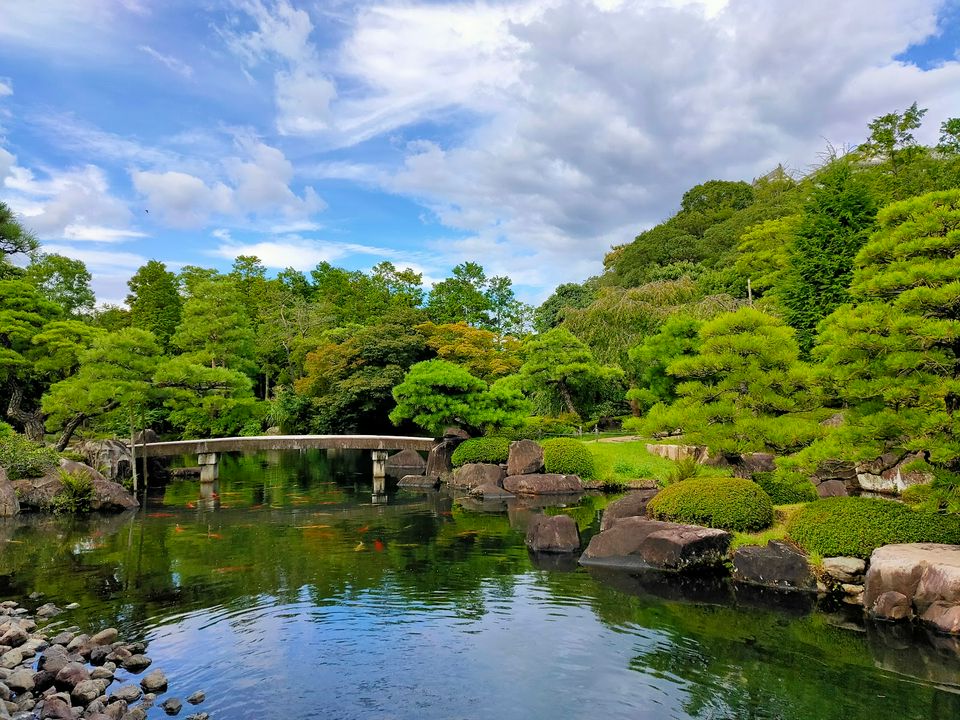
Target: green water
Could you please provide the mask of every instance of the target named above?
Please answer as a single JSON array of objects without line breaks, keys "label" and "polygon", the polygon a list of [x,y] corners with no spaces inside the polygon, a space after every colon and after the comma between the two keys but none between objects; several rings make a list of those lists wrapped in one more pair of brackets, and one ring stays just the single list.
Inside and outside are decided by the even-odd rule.
[{"label": "green water", "polygon": [[[828,613],[730,588],[727,583],[589,573],[568,562],[530,557],[523,544],[524,527],[536,507],[466,508],[445,494],[390,493],[385,503],[372,504],[369,465],[360,454],[327,455],[317,452],[224,458],[218,499],[200,501],[197,481],[180,481],[155,490],[140,513],[84,519],[23,516],[0,525],[0,596],[24,601],[33,590],[62,605],[76,601],[81,607],[55,619],[58,625],[76,624],[90,630],[113,625],[127,638],[148,640],[150,657],[170,676],[172,694],[208,693],[203,708],[216,719],[237,718],[830,718],[960,718],[960,649],[951,641],[898,627],[862,625],[853,614]],[[578,505],[549,511],[572,513],[587,536],[594,531],[605,497],[586,497]]]}]

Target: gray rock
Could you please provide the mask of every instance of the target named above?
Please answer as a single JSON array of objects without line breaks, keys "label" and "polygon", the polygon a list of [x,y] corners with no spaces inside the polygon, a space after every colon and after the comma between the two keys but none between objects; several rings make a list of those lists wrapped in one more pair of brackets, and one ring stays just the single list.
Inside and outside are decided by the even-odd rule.
[{"label": "gray rock", "polygon": [[398,488],[437,488],[440,484],[440,480],[438,476],[415,475],[405,475],[398,482]]},{"label": "gray rock", "polygon": [[55,673],[49,671],[44,669],[38,671],[33,674],[34,689],[38,692],[42,692],[53,687],[55,679]]},{"label": "gray rock", "polygon": [[89,645],[90,641],[90,637],[85,634],[81,634],[74,637],[66,647],[68,652],[75,652],[85,646]]},{"label": "gray rock", "polygon": [[83,664],[76,662],[69,662],[55,675],[55,684],[58,689],[65,690],[72,690],[75,686],[84,681],[91,679],[89,672]]},{"label": "gray rock", "polygon": [[22,651],[18,648],[14,648],[4,653],[0,658],[0,667],[12,669],[20,665],[24,658]]},{"label": "gray rock", "polygon": [[480,498],[486,500],[496,499],[505,500],[516,497],[498,484],[487,483],[472,488],[468,493],[473,497]]},{"label": "gray rock", "polygon": [[386,473],[394,477],[402,477],[406,475],[421,475],[425,473],[426,467],[426,463],[419,453],[415,450],[411,449],[404,449],[388,457],[386,464]]},{"label": "gray rock", "polygon": [[160,706],[167,715],[177,715],[181,711],[183,703],[179,698],[171,697],[163,701]]},{"label": "gray rock", "polygon": [[100,679],[112,681],[114,678],[114,671],[111,670],[105,667],[96,667],[91,673],[91,679]]},{"label": "gray rock", "polygon": [[147,710],[140,706],[127,710],[129,711],[122,716],[121,720],[146,720],[147,716]]},{"label": "gray rock", "polygon": [[0,682],[0,700],[9,700],[11,696],[11,689],[4,683]]},{"label": "gray rock", "polygon": [[80,607],[79,603],[73,602],[65,606],[65,610],[74,610],[79,608]]},{"label": "gray rock", "polygon": [[686,525],[653,520],[639,517],[627,517],[620,520],[607,530],[594,536],[580,559],[581,564],[629,569],[650,568],[676,570],[719,565],[724,561],[732,535],[726,531],[691,525]]},{"label": "gray rock", "polygon": [[162,692],[166,690],[168,683],[167,678],[161,669],[157,669],[152,671],[142,678],[141,683],[141,687],[147,692]]},{"label": "gray rock", "polygon": [[210,717],[208,713],[204,712],[200,712],[198,713],[194,713],[188,716],[187,716],[186,720],[209,720]]},{"label": "gray rock", "polygon": [[[6,686],[15,693],[19,693],[31,691],[35,688],[34,673],[31,669],[19,669],[10,674],[6,680]],[[9,697],[5,697],[4,700],[9,699]]]},{"label": "gray rock", "polygon": [[71,642],[76,635],[76,633],[68,631],[62,631],[50,640],[51,645],[62,645],[65,647]]},{"label": "gray rock", "polygon": [[153,662],[150,658],[141,654],[136,654],[128,657],[121,662],[121,666],[125,669],[133,673],[137,673],[147,668]]},{"label": "gray rock", "polygon": [[14,486],[10,481],[4,468],[0,467],[0,517],[11,517],[17,515],[20,511],[20,504]]},{"label": "gray rock", "polygon": [[75,720],[72,712],[70,703],[59,696],[55,695],[44,701],[43,707],[40,713],[41,720]]},{"label": "gray rock", "polygon": [[811,591],[816,591],[816,582],[806,557],[785,543],[774,541],[765,546],[748,545],[737,548],[733,555],[733,579],[739,582],[775,588]]},{"label": "gray rock", "polygon": [[507,475],[516,476],[541,472],[544,467],[544,454],[542,446],[537,442],[530,440],[518,440],[510,443],[507,467]]},{"label": "gray rock", "polygon": [[102,691],[102,687],[98,681],[91,679],[78,683],[73,689],[71,693],[71,697],[74,702],[81,705],[86,706],[99,697]]},{"label": "gray rock", "polygon": [[526,545],[532,552],[560,553],[577,552],[580,548],[580,538],[577,523],[570,517],[566,515],[547,516],[543,515],[535,515],[530,521],[526,538]]},{"label": "gray rock", "polygon": [[187,698],[187,702],[191,704],[196,705],[202,703],[205,699],[205,693],[202,691],[196,691]]},{"label": "gray rock", "polygon": [[483,485],[501,485],[505,475],[505,470],[499,465],[483,463],[468,463],[454,471],[449,484],[454,487],[460,487],[470,489]]},{"label": "gray rock", "polygon": [[68,653],[64,647],[59,645],[54,645],[42,652],[40,660],[38,662],[38,668],[42,670],[47,670],[55,675],[58,672],[68,663]]},{"label": "gray rock", "polygon": [[117,629],[113,628],[107,628],[97,633],[90,638],[90,642],[95,645],[107,645],[116,641],[119,634]]},{"label": "gray rock", "polygon": [[428,457],[425,475],[431,477],[438,478],[452,471],[452,455],[457,446],[463,441],[459,438],[454,438],[445,438],[432,448]]},{"label": "gray rock", "polygon": [[129,685],[122,686],[112,693],[108,702],[113,703],[114,699],[121,700],[129,704],[139,699],[142,694],[140,687],[131,684]]},{"label": "gray rock", "polygon": [[842,583],[857,583],[862,580],[866,566],[865,561],[859,558],[847,557],[842,556],[824,558],[822,562],[822,566],[824,570],[829,576]]},{"label": "gray rock", "polygon": [[525,474],[523,475],[511,475],[504,479],[503,484],[504,489],[516,495],[541,495],[570,494],[582,492],[583,487],[579,477],[575,475],[543,474]]},{"label": "gray rock", "polygon": [[645,517],[648,503],[659,491],[647,489],[631,492],[603,509],[600,531],[606,530],[619,520],[625,517]]},{"label": "gray rock", "polygon": [[120,720],[121,717],[126,714],[128,707],[127,702],[117,698],[111,698],[103,712],[113,720]]}]

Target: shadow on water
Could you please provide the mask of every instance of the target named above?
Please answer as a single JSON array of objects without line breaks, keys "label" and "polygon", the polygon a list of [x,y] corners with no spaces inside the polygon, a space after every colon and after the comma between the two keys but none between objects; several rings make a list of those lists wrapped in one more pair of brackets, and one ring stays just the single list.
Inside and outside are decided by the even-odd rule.
[{"label": "shadow on water", "polygon": [[118,627],[124,636],[148,640],[155,666],[164,668],[177,692],[205,689],[212,716],[235,718],[288,717],[505,718],[594,715],[653,718],[833,718],[875,720],[878,715],[923,719],[960,717],[960,651],[952,641],[906,627],[865,625],[850,613],[814,611],[811,597],[772,595],[732,587],[722,576],[703,579],[577,568],[576,557],[529,554],[522,541],[532,512],[569,513],[585,538],[596,531],[604,496],[558,499],[560,507],[520,501],[493,511],[441,492],[389,493],[386,504],[372,504],[369,466],[361,453],[327,454],[316,452],[225,457],[218,496],[199,504],[199,483],[191,479],[153,487],[141,512],[87,518],[26,516],[0,521],[0,595],[23,601],[35,590],[61,605],[77,601],[81,607],[55,619],[54,626]]}]

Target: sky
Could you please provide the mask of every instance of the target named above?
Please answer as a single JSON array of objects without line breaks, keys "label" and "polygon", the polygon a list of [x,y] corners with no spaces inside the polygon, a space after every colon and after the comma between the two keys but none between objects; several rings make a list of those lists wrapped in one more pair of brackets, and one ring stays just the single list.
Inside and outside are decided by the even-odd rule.
[{"label": "sky", "polygon": [[859,144],[872,117],[918,103],[929,110],[917,139],[935,144],[940,121],[960,114],[960,0],[569,0],[356,2],[323,0],[0,0],[0,195],[46,250],[85,261],[100,303],[123,303],[127,279],[148,259],[163,260],[174,271],[187,264],[228,268],[236,254],[257,255],[272,272],[289,266],[307,271],[321,261],[364,271],[384,259],[423,273],[427,287],[466,259],[481,263],[489,274],[509,275],[522,299],[539,303],[561,282],[577,282],[602,271],[603,254],[676,211],[684,190],[709,179],[751,180],[780,165],[805,173],[825,149]]}]

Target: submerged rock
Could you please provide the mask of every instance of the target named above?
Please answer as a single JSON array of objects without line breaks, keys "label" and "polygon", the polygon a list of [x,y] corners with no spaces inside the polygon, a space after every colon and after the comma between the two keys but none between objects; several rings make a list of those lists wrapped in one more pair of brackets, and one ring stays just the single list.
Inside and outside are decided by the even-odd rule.
[{"label": "submerged rock", "polygon": [[205,699],[205,693],[202,691],[196,691],[187,698],[187,702],[191,704],[196,705],[202,703]]},{"label": "submerged rock", "polygon": [[775,588],[809,591],[816,591],[816,581],[811,571],[807,558],[788,544],[772,540],[767,546],[746,545],[736,549],[733,555],[733,576],[736,581]]},{"label": "submerged rock", "polygon": [[440,484],[440,480],[438,476],[419,475],[406,475],[399,480],[398,485],[399,488],[437,488]]},{"label": "submerged rock", "polygon": [[543,515],[535,515],[530,521],[526,537],[526,545],[531,551],[546,553],[566,553],[580,551],[580,539],[578,526],[572,518],[566,515],[547,516]]},{"label": "submerged rock", "polygon": [[183,702],[178,698],[172,697],[164,700],[160,705],[166,714],[171,716],[179,714],[182,708]]}]

